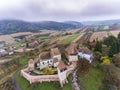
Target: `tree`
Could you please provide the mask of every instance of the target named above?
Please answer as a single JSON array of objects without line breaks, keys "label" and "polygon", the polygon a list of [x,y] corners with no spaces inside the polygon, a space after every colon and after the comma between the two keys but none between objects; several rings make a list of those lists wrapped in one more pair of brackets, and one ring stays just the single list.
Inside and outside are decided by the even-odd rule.
[{"label": "tree", "polygon": [[45,68],[44,67],[43,72],[45,74],[54,74],[54,70],[51,68],[47,68],[49,67]]},{"label": "tree", "polygon": [[27,41],[26,45],[27,49],[29,47],[29,43]]},{"label": "tree", "polygon": [[110,58],[107,56],[102,56],[100,59],[103,65],[104,64],[110,64],[111,62]]},{"label": "tree", "polygon": [[115,65],[116,66],[120,68],[120,53],[116,54],[113,58],[113,62]]},{"label": "tree", "polygon": [[111,35],[112,36],[110,36],[104,40],[104,44],[108,46],[108,47],[112,45],[111,41],[112,42],[113,42],[117,40],[117,38]]},{"label": "tree", "polygon": [[120,40],[120,31],[117,38]]},{"label": "tree", "polygon": [[98,40],[95,46],[94,51],[98,51],[101,52],[102,50],[102,43],[99,41]]},{"label": "tree", "polygon": [[90,64],[88,60],[84,59],[80,59],[77,64],[77,73],[78,75],[83,74],[89,71]]},{"label": "tree", "polygon": [[100,60],[100,59],[102,55],[100,52],[95,52],[94,55],[94,59],[96,60]]},{"label": "tree", "polygon": [[109,56],[111,57],[115,54],[119,52],[118,46],[119,48],[118,43],[117,41],[113,41],[111,44],[111,46],[109,50]]}]

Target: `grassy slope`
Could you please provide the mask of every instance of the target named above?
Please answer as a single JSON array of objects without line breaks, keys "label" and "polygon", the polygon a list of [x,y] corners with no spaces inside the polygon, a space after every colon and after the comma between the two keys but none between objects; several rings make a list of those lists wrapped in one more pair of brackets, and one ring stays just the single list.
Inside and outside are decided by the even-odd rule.
[{"label": "grassy slope", "polygon": [[68,84],[65,84],[63,88],[61,88],[59,82],[47,82],[39,83],[35,83],[30,85],[28,81],[24,78],[21,76],[20,77],[20,73],[17,77],[17,81],[20,86],[21,90],[72,90],[71,84],[70,80]]},{"label": "grassy slope", "polygon": [[78,37],[80,34],[74,34],[72,35],[60,42],[62,44],[68,44]]},{"label": "grassy slope", "polygon": [[[97,67],[96,68],[94,67],[90,67],[90,69],[89,73],[88,73],[84,76],[79,77],[80,83],[82,87],[86,90],[99,90],[99,88],[102,84],[103,78],[104,80],[103,71]],[[104,90],[103,88],[102,90]]]},{"label": "grassy slope", "polygon": [[25,56],[20,58],[20,64],[24,65],[23,66],[28,64],[29,58],[27,55]]}]

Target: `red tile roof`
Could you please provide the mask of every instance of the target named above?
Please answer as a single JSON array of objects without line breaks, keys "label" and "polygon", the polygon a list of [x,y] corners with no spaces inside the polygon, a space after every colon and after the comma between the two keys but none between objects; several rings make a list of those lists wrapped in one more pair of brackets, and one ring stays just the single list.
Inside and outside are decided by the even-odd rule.
[{"label": "red tile roof", "polygon": [[77,50],[76,45],[75,44],[71,44],[68,49],[68,54],[70,55],[74,55],[78,53]]},{"label": "red tile roof", "polygon": [[61,54],[60,53],[59,49],[57,48],[52,48],[51,51],[52,56],[57,55]]},{"label": "red tile roof", "polygon": [[58,68],[61,70],[66,68],[66,66],[63,61],[60,61],[57,67]]},{"label": "red tile roof", "polygon": [[51,58],[50,52],[42,52],[40,55],[40,59],[47,59]]},{"label": "red tile roof", "polygon": [[86,47],[80,47],[79,52],[81,52],[87,54],[91,54],[93,52],[91,51]]}]

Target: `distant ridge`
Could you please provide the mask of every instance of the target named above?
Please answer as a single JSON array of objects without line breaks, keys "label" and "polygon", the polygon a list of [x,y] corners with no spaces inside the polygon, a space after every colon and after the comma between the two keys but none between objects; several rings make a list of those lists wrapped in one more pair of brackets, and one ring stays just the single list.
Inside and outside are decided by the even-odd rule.
[{"label": "distant ridge", "polygon": [[111,25],[115,24],[120,23],[120,19],[115,19],[113,20],[107,20],[95,21],[87,21],[81,22],[82,24],[87,25]]},{"label": "distant ridge", "polygon": [[49,21],[35,22],[29,22],[18,20],[1,20],[0,23],[0,33],[7,34],[9,34],[19,32],[25,32],[27,31],[32,32],[36,32],[43,29],[54,30],[61,30],[72,29],[79,28],[83,26],[84,25],[79,22],[63,22]]}]

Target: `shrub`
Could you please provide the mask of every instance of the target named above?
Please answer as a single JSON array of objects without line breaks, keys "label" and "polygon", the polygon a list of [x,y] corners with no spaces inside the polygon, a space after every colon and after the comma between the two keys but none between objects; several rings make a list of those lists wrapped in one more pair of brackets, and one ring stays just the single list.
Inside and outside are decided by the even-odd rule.
[{"label": "shrub", "polygon": [[45,74],[54,74],[54,70],[51,68],[47,68],[49,67],[45,68],[44,67],[43,72]]},{"label": "shrub", "polygon": [[101,62],[102,60],[102,64],[110,64],[111,62],[110,58],[107,56],[102,56],[100,59]]}]

